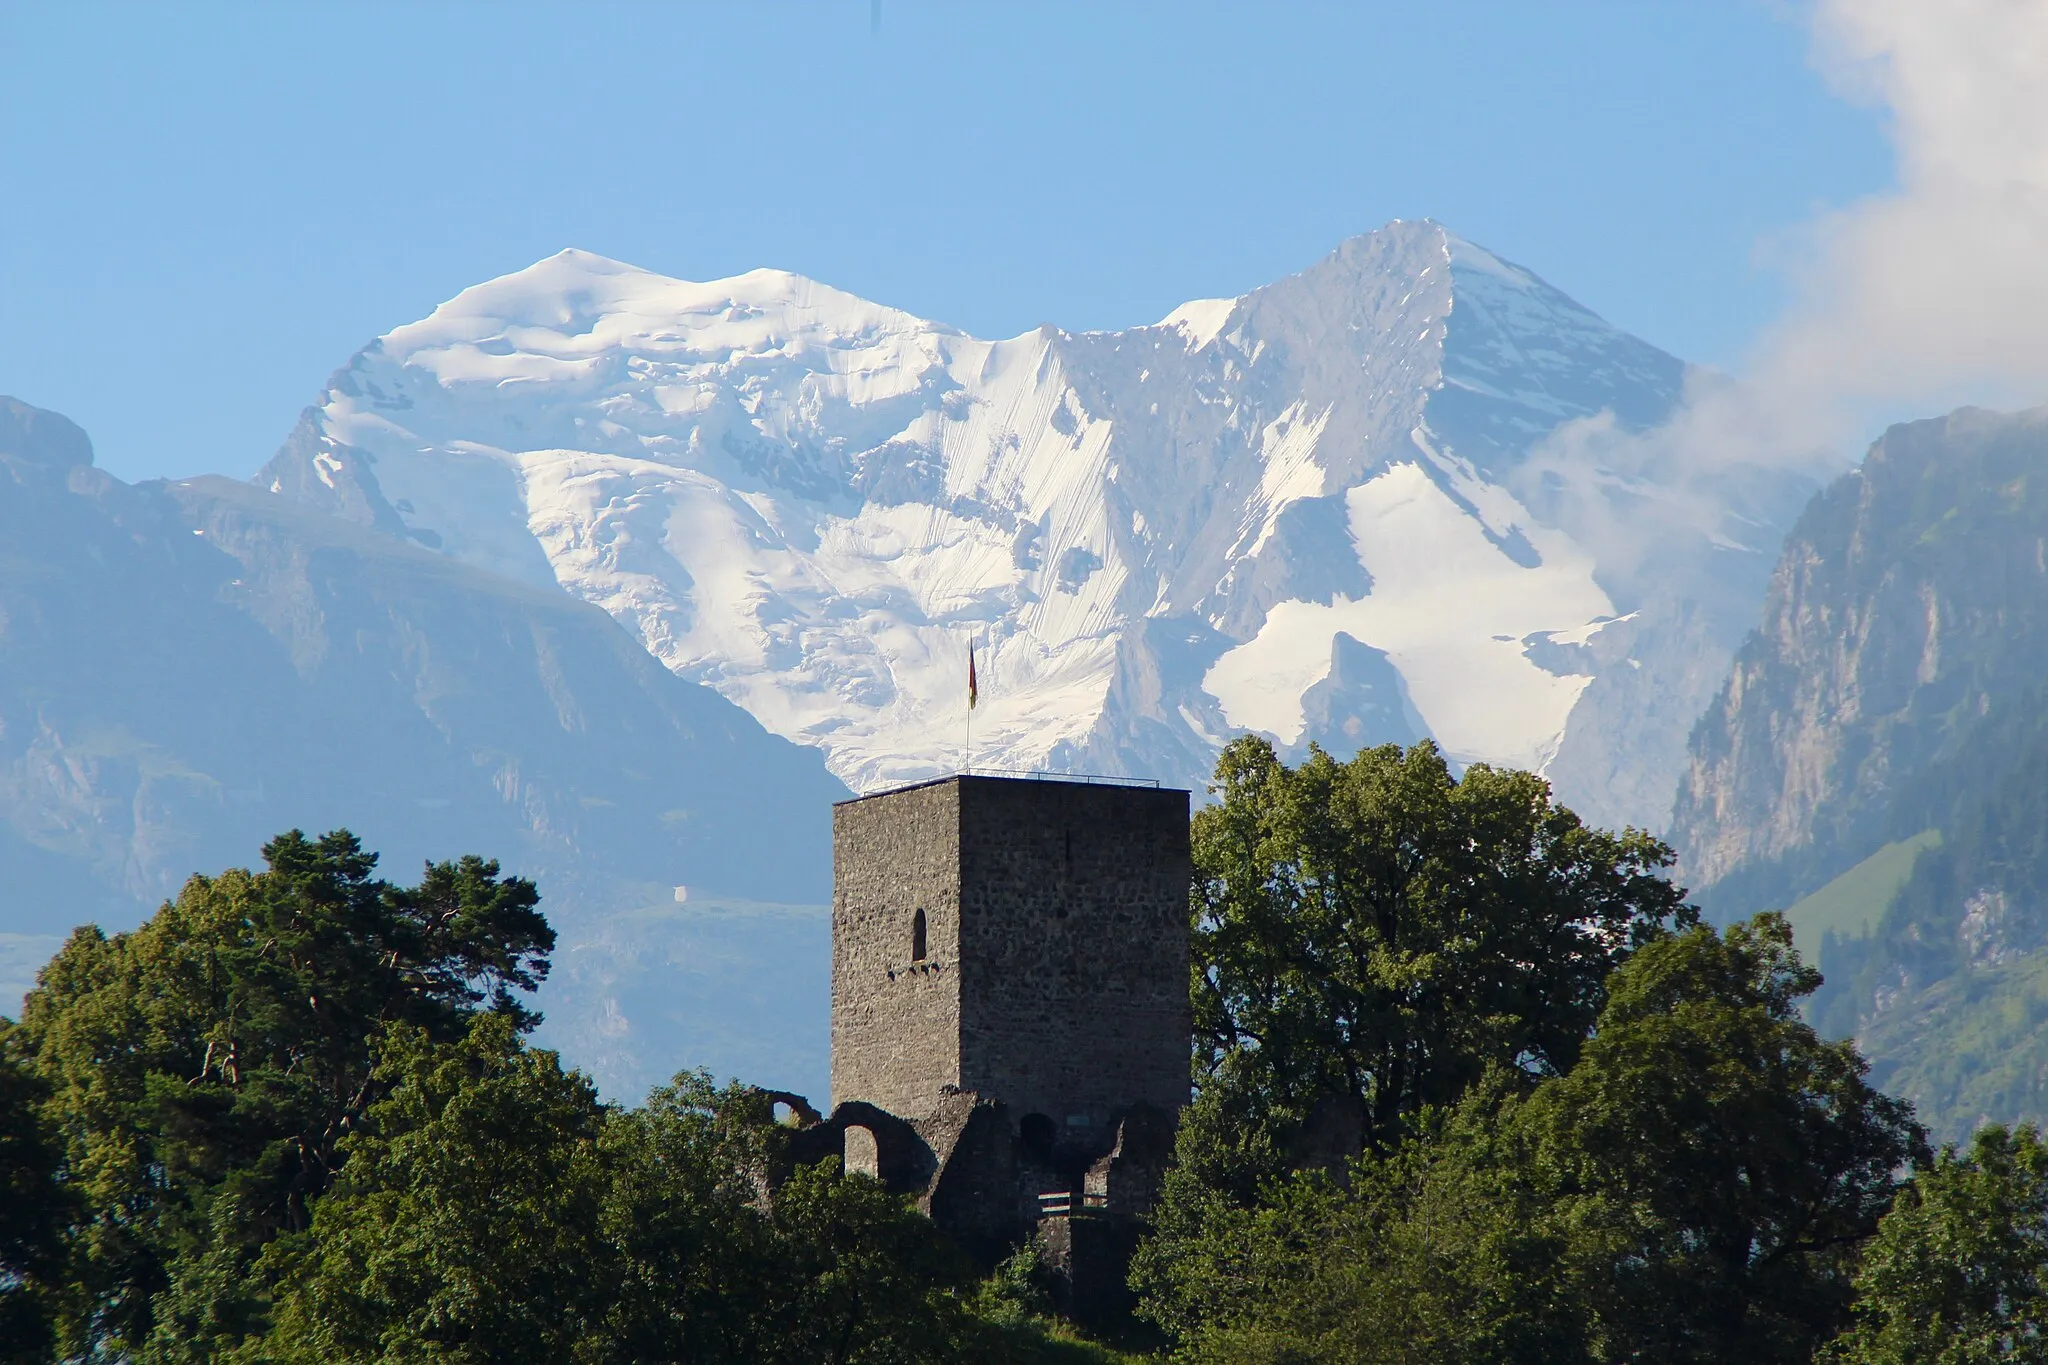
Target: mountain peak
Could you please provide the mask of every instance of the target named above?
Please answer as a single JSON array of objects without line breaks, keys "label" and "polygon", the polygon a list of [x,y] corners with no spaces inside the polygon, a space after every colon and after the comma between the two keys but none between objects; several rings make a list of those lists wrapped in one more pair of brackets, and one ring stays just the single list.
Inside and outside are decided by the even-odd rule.
[{"label": "mountain peak", "polygon": [[[592,252],[569,248],[518,270],[463,290],[422,320],[393,330],[379,341],[384,351],[410,361],[429,355],[463,352],[498,358],[535,354],[556,359],[588,356],[602,350],[770,349],[800,336],[949,330],[782,269],[759,268],[729,277],[700,282],[675,278]],[[497,382],[513,376],[509,364],[483,364],[479,375]],[[437,361],[428,367],[448,378],[450,369]],[[452,361],[461,370],[469,360]]]},{"label": "mountain peak", "polygon": [[[955,658],[970,633],[984,643],[986,700],[974,719],[977,762],[1203,779],[1222,735],[1249,724],[1290,743],[1353,743],[1329,710],[1340,635],[1382,655],[1429,733],[1456,757],[1535,768],[1574,761],[1567,733],[1606,734],[1604,716],[1576,713],[1595,651],[1557,644],[1624,611],[1595,577],[1599,557],[1516,492],[1527,452],[1559,422],[1602,412],[1655,415],[1676,399],[1682,365],[1549,292],[1531,275],[1423,218],[1358,235],[1303,272],[1235,297],[1191,300],[1151,327],[980,340],[778,269],[694,283],[574,250],[473,288],[356,357],[264,479],[285,494],[338,506],[374,480],[398,533],[532,583],[560,586],[606,608],[677,674],[709,684],[779,734],[824,748],[834,771],[856,786],[926,777],[962,761]],[[1660,748],[1642,780],[1663,790],[1617,814],[1646,822],[1670,790]],[[1608,823],[1602,774],[1567,795]],[[1682,753],[1680,721],[1659,715],[1658,744]],[[1599,671],[1636,676],[1638,659],[1616,657]]]}]

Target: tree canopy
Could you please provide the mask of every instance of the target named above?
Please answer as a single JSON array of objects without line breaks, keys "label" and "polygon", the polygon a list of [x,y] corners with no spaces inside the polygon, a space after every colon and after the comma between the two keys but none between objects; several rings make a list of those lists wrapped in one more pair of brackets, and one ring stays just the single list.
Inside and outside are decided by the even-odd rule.
[{"label": "tree canopy", "polygon": [[32,1287],[58,1270],[66,1197],[59,1180],[60,1152],[41,1108],[48,1089],[21,1063],[15,1029],[0,1019],[0,1365],[21,1365],[45,1359],[52,1345],[48,1306]]},{"label": "tree canopy", "polygon": [[1001,1303],[909,1202],[829,1161],[770,1184],[789,1136],[764,1092],[686,1072],[635,1109],[602,1103],[588,1079],[523,1040],[539,1017],[522,998],[544,978],[553,941],[533,885],[476,856],[430,865],[412,887],[377,879],[374,858],[344,831],[312,839],[292,831],[265,846],[266,869],[196,878],[134,933],[75,932],[27,998],[21,1023],[0,1029],[0,1362],[71,1359],[295,1365],[299,1362],[665,1362],[902,1365],[969,1358],[1021,1362],[1107,1358]]},{"label": "tree canopy", "polygon": [[265,870],[196,878],[137,931],[108,938],[92,927],[77,930],[40,975],[13,1039],[24,1066],[48,1092],[41,1109],[59,1141],[70,1187],[85,1212],[69,1232],[70,1289],[61,1344],[67,1353],[162,1351],[197,1355],[248,1330],[255,1307],[244,1286],[250,1259],[271,1236],[307,1226],[310,1202],[326,1189],[340,1164],[339,1145],[379,1095],[373,1053],[386,1026],[403,1021],[442,1041],[460,1036],[475,1009],[493,1009],[518,1029],[536,1021],[515,996],[543,978],[555,937],[538,911],[535,886],[476,857],[430,866],[415,887],[375,879],[375,858],[344,830],[313,840],[294,830],[264,845]]},{"label": "tree canopy", "polygon": [[1203,1361],[1805,1361],[1845,1323],[1859,1245],[1873,1234],[1895,1190],[1895,1170],[1924,1149],[1907,1107],[1870,1089],[1851,1046],[1823,1041],[1795,1012],[1816,976],[1797,962],[1782,918],[1768,917],[1720,934],[1703,927],[1649,941],[1613,975],[1609,1000],[1570,1070],[1538,1082],[1498,1069],[1449,1108],[1430,1111],[1407,1144],[1354,1165],[1345,1189],[1320,1172],[1267,1185],[1255,1207],[1189,1200],[1140,1261],[1140,1276],[1158,1313]]},{"label": "tree canopy", "polygon": [[1853,1045],[1822,1039],[1799,1012],[1821,977],[1800,961],[1781,917],[1711,931],[1666,876],[1672,854],[1647,833],[1589,830],[1534,775],[1475,766],[1457,777],[1431,744],[1365,751],[1343,764],[1318,751],[1291,769],[1262,740],[1240,739],[1222,756],[1213,804],[1194,818],[1197,1096],[1183,1121],[1156,1224],[1133,1269],[1145,1310],[1193,1361],[1807,1361],[1848,1324],[1860,1257],[1899,1188],[1901,1167],[1927,1154],[1909,1107],[1872,1089]]},{"label": "tree canopy", "polygon": [[1863,1256],[1858,1276],[1854,1326],[1825,1355],[1841,1365],[1993,1365],[1997,1362],[2048,1360],[2048,1149],[2035,1128],[1992,1125],[1978,1131],[1966,1153],[1949,1146],[1904,1189]]},{"label": "tree canopy", "polygon": [[1283,1145],[1315,1117],[1359,1148],[1382,1152],[1400,1140],[1407,1119],[1425,1106],[1452,1103],[1492,1064],[1547,1074],[1569,1069],[1600,1006],[1608,975],[1636,946],[1696,915],[1661,873],[1673,860],[1669,849],[1638,830],[1614,834],[1587,827],[1532,774],[1474,766],[1458,779],[1432,743],[1365,750],[1343,764],[1316,748],[1297,769],[1281,764],[1268,741],[1248,736],[1231,743],[1218,761],[1214,803],[1194,815],[1193,990],[1198,1085],[1235,1132],[1251,1126]]},{"label": "tree canopy", "polygon": [[[1671,853],[1646,833],[1589,830],[1530,773],[1451,768],[1430,744],[1285,765],[1261,740],[1230,745],[1193,832],[1194,1096],[1132,1277],[1142,1311],[1182,1361],[1312,1365],[1755,1361],[1909,1365],[2048,1360],[2048,1150],[2033,1129],[1991,1129],[1933,1156],[1908,1106],[1873,1089],[1854,1045],[1822,1038],[1801,1014],[1821,978],[1799,959],[1781,916],[1710,930],[1665,876]],[[1115,1354],[1049,1328],[1043,1267],[1028,1248],[982,1279],[908,1201],[830,1160],[795,1170],[769,1095],[687,1070],[637,1108],[605,1103],[585,1077],[526,1041],[554,942],[531,884],[476,856],[428,866],[415,886],[388,883],[353,836],[290,833],[265,846],[265,869],[199,877],[132,934],[80,929],[42,973],[17,1026],[0,1021],[0,1365],[65,1358],[265,1365],[544,1362],[601,1365],[1109,1361]]]}]

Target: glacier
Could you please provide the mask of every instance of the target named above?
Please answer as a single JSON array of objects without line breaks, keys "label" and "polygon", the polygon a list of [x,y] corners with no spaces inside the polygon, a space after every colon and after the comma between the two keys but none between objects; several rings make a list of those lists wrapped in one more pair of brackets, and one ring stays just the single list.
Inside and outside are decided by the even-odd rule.
[{"label": "glacier", "polygon": [[[257,482],[470,564],[597,603],[675,674],[710,686],[779,736],[821,749],[831,772],[857,791],[973,767],[1144,775],[1201,788],[1221,744],[1243,729],[1267,733],[1288,756],[1432,736],[1454,760],[1534,768],[1592,820],[1661,827],[1683,762],[1686,734],[1754,613],[1782,530],[1806,490],[1734,486],[1651,568],[1609,553],[1530,457],[1565,423],[1594,419],[1640,429],[1665,419],[1683,398],[1688,366],[1607,323],[1535,275],[1424,219],[1353,237],[1304,272],[1236,298],[1194,300],[1153,325],[1073,334],[1050,326],[993,342],[777,270],[697,284],[573,249],[472,288],[360,350],[330,381]],[[1610,515],[1659,492],[1638,474],[1599,482]],[[969,646],[978,649],[980,700],[969,725],[965,681]]]}]

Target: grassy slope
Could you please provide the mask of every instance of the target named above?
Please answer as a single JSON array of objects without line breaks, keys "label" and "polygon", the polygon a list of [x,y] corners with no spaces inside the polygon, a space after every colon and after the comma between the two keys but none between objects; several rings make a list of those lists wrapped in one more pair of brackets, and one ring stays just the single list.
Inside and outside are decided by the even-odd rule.
[{"label": "grassy slope", "polygon": [[1831,933],[1844,938],[1862,938],[1871,932],[1908,878],[1920,853],[1943,842],[1939,829],[1927,829],[1909,839],[1891,842],[1791,906],[1786,912],[1798,942],[1807,954],[1817,960],[1826,936]]},{"label": "grassy slope", "polygon": [[1960,1142],[1986,1121],[2039,1120],[2048,1113],[2048,959],[2033,955],[1997,966],[1962,973],[1937,983],[1900,1007],[1881,1013],[1858,1040],[1873,1061],[1872,1078],[1881,1088],[1910,1100],[1937,1140]]}]

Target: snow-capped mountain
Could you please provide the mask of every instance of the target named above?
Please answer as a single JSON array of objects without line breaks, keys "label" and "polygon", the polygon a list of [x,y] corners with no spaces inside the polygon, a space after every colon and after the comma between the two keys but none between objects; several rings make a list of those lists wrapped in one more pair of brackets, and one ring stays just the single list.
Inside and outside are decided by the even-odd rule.
[{"label": "snow-capped mountain", "polygon": [[[1253,728],[1298,753],[1312,738],[1337,751],[1431,734],[1454,758],[1547,769],[1567,799],[1597,819],[1662,825],[1690,726],[1759,599],[1780,529],[1716,512],[1652,572],[1609,561],[1526,457],[1563,422],[1609,413],[1624,427],[1655,423],[1680,397],[1682,362],[1615,329],[1530,273],[1427,222],[1400,222],[1347,242],[1308,271],[1235,299],[1192,301],[1153,326],[1077,335],[1051,328],[989,342],[777,270],[694,284],[574,250],[474,288],[379,339],[345,365],[258,481],[469,562],[601,604],[677,674],[708,684],[781,735],[822,748],[833,771],[856,790],[928,775],[969,762],[965,674],[970,641],[980,648],[971,760],[977,766],[1150,774],[1199,786],[1227,735]],[[1655,498],[1640,478],[1607,480],[1602,498]]]}]

